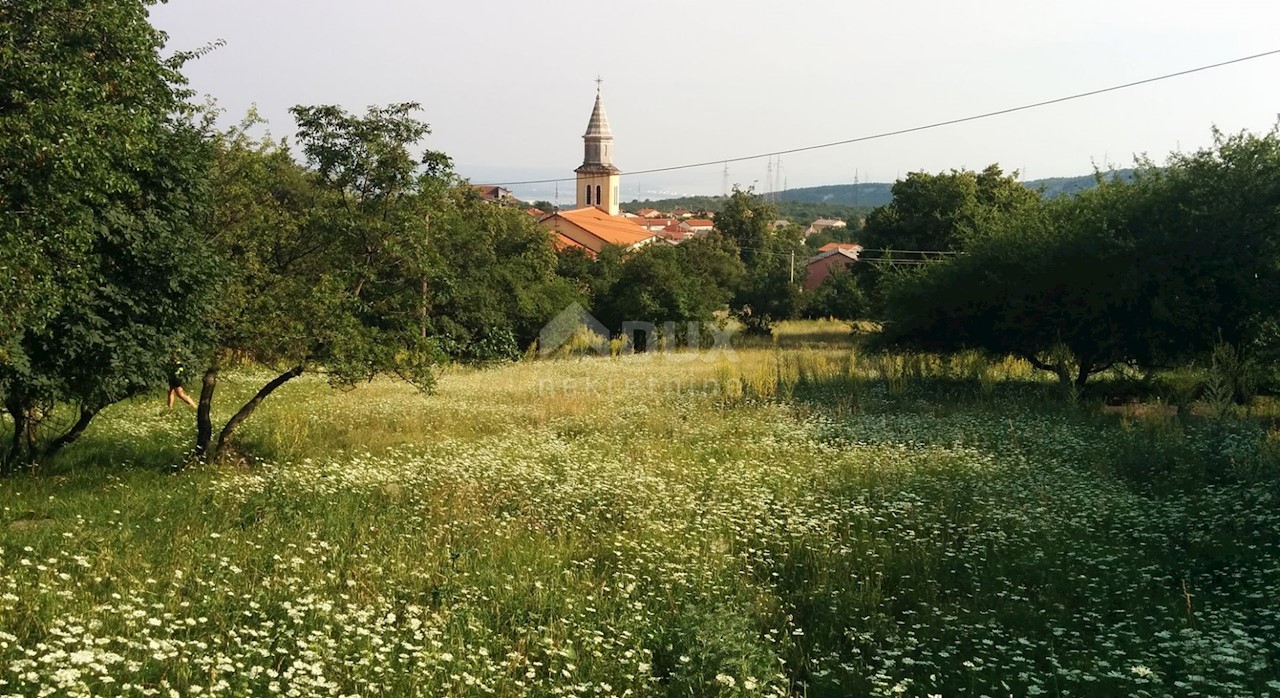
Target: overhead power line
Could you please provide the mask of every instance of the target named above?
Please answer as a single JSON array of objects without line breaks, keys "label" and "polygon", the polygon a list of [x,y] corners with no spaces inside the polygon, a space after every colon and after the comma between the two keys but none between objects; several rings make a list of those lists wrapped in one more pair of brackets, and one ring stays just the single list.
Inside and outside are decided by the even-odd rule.
[{"label": "overhead power line", "polygon": [[[880,139],[954,125],[1071,101],[1157,82],[1280,54],[1280,48],[1247,56],[1126,83],[1018,106],[901,129],[825,143],[730,158],[722,158],[710,161],[655,168],[621,173],[629,176],[669,172],[759,159],[828,148]],[[572,177],[494,183],[498,186],[514,186],[575,181]]]}]

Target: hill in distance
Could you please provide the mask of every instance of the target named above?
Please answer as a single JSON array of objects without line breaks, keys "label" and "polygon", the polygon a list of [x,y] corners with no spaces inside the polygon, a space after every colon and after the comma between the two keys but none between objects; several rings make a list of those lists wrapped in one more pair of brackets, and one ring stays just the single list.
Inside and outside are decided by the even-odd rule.
[{"label": "hill in distance", "polygon": [[[793,189],[773,195],[781,213],[786,216],[791,208],[806,210],[812,207],[817,214],[829,209],[832,215],[838,215],[837,208],[869,209],[889,204],[892,200],[892,183],[861,183],[853,184],[827,185]],[[1029,188],[1039,190],[1048,198],[1074,194],[1096,186],[1096,175],[1090,174],[1072,177],[1059,177],[1030,180],[1022,183]],[[692,196],[672,199],[633,201],[624,206],[630,211],[644,206],[662,210],[683,207],[695,210],[717,210],[721,197],[705,196]],[[1107,172],[1102,176],[1129,180],[1133,178],[1134,169],[1121,169]],[[793,207],[786,204],[808,204],[809,206]]]}]

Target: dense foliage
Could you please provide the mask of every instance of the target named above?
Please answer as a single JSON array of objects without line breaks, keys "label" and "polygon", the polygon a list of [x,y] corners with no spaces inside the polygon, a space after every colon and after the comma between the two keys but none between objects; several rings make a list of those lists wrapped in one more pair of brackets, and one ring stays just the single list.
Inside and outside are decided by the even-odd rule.
[{"label": "dense foliage", "polygon": [[951,251],[961,249],[969,237],[978,235],[999,222],[1001,218],[1037,204],[1041,199],[1038,193],[1028,189],[1017,181],[1016,173],[1006,176],[996,164],[981,171],[955,170],[935,175],[922,172],[913,172],[893,185],[893,201],[888,205],[877,209],[868,217],[859,242],[868,248],[914,251]]},{"label": "dense foliage", "polygon": [[143,3],[40,1],[0,6],[0,167],[6,174],[0,182],[0,390],[14,427],[12,442],[0,458],[1,468],[48,455],[79,436],[102,408],[160,384],[196,339],[187,330],[207,307],[213,274],[196,230],[204,215],[209,155],[207,141],[186,100],[178,58],[163,61],[158,54],[164,37],[149,25]]},{"label": "dense foliage", "polygon": [[1112,181],[1077,196],[1024,207],[989,224],[951,261],[895,278],[889,293],[886,341],[901,346],[937,349],[977,348],[992,352],[1016,354],[1081,386],[1094,374],[1121,363],[1153,369],[1203,357],[1219,342],[1250,351],[1263,348],[1275,323],[1280,273],[1280,139],[1274,131],[1265,135],[1218,136],[1215,148],[1173,157],[1162,169],[1148,164],[1130,182]]}]

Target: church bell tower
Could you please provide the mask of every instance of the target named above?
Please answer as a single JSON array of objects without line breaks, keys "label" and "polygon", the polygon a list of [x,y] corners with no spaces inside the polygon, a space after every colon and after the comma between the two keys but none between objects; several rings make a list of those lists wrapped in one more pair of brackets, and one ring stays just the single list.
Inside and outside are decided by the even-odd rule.
[{"label": "church bell tower", "polygon": [[577,208],[594,206],[611,215],[619,215],[619,191],[620,170],[612,164],[613,139],[603,106],[599,87],[601,81],[597,79],[597,94],[587,130],[583,137],[585,154],[583,164],[575,170],[577,174]]}]

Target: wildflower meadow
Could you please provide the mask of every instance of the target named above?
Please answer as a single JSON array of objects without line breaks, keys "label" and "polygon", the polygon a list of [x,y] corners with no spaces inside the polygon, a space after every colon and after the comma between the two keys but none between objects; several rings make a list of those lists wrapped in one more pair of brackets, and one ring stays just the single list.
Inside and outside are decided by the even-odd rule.
[{"label": "wildflower meadow", "polygon": [[[158,396],[116,405],[44,473],[0,482],[0,696],[1121,696],[1280,696],[1280,437],[1256,416],[1116,415],[1064,399],[1019,362],[866,355],[849,346],[786,347],[773,344],[708,358],[663,354],[521,362],[484,370],[450,369],[431,395],[385,380],[342,392],[306,375],[274,394],[241,438],[233,463],[171,471],[183,458],[192,412],[165,408]],[[251,393],[255,381],[232,376],[225,390]]]}]

